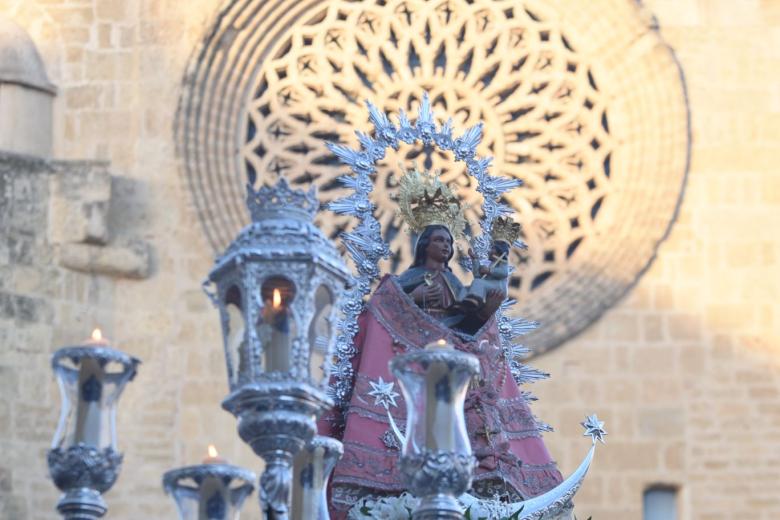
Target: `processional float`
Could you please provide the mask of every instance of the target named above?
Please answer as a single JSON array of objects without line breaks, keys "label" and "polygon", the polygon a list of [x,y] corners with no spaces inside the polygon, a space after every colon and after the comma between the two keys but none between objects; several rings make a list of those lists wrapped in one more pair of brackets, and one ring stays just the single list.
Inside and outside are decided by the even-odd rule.
[{"label": "processional float", "polygon": [[[292,189],[283,177],[275,186],[248,187],[248,207],[252,221],[218,259],[203,287],[219,311],[230,392],[222,406],[237,417],[239,435],[267,463],[258,483],[262,507],[268,519],[328,519],[327,478],[343,450],[336,439],[317,436],[316,419],[329,408],[346,406],[353,392],[355,339],[365,299],[379,279],[379,261],[391,256],[371,201],[372,176],[389,148],[419,144],[452,153],[455,161],[463,162],[483,198],[479,232],[470,238],[476,261],[487,259],[496,220],[511,217],[512,211],[500,198],[519,185],[521,181],[488,174],[491,159],[475,156],[482,133],[481,123],[454,138],[452,119],[438,126],[425,93],[414,125],[402,110],[395,125],[386,114],[368,102],[372,134],[357,132],[359,151],[329,142],[328,147],[352,172],[339,178],[350,194],[329,204],[330,211],[357,219],[354,228],[340,237],[357,271],[351,274],[337,248],[312,222],[320,207],[314,187],[307,191]],[[469,382],[479,370],[478,358],[443,341],[395,357],[390,364],[406,402],[406,425],[397,425],[387,409],[394,437],[401,447],[399,466],[409,493],[360,502],[348,518],[372,518],[370,503],[389,518],[442,519],[480,518],[544,519],[561,517],[568,509],[592,462],[597,440],[603,442],[604,424],[593,414],[582,423],[593,444],[579,467],[557,486],[540,496],[509,503],[468,494],[475,462],[464,423],[463,404]],[[55,482],[65,493],[57,508],[65,519],[86,520],[103,516],[107,508],[100,495],[116,481],[122,456],[116,451],[115,405],[122,388],[133,376],[139,361],[101,344],[62,349],[54,354],[53,363],[63,394],[62,418],[48,460]],[[164,477],[164,489],[175,497],[181,519],[217,520],[236,519],[246,496],[252,492],[253,473],[217,460],[206,460],[203,464],[170,471]],[[529,350],[516,341],[538,324],[508,315],[514,301],[505,301],[496,312],[502,350],[517,385],[548,376],[520,362]],[[380,379],[371,392],[378,402],[395,398],[394,383]],[[441,428],[443,417],[451,427]],[[469,257],[461,262],[469,269]],[[522,398],[534,399],[525,391]]]}]

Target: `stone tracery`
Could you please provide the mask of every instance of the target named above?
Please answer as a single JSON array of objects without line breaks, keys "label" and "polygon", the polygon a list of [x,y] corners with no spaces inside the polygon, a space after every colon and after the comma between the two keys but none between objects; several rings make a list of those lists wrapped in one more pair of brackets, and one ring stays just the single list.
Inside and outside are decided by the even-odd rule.
[{"label": "stone tracery", "polygon": [[[563,34],[533,11],[508,2],[465,3],[449,0],[440,3],[410,2],[384,5],[344,2],[328,3],[276,44],[273,55],[260,72],[256,94],[248,111],[248,141],[243,154],[250,179],[270,173],[287,174],[301,183],[319,182],[323,196],[331,198],[341,187],[334,180],[342,172],[322,145],[323,138],[338,142],[350,141],[349,128],[361,122],[362,99],[367,98],[397,116],[398,110],[415,111],[421,86],[430,85],[434,107],[457,118],[454,126],[464,129],[484,120],[486,124],[482,148],[497,159],[500,171],[525,181],[524,194],[509,201],[523,216],[533,261],[523,260],[532,267],[513,276],[514,295],[524,301],[571,257],[586,237],[608,192],[611,145],[605,103],[590,70]],[[445,179],[463,186],[460,194],[473,208],[480,205],[473,181],[445,155],[430,148],[407,148],[388,156],[378,170],[379,184],[392,192],[396,179],[396,164],[419,160],[425,167],[443,170]],[[391,235],[395,258],[410,258],[410,242],[402,235],[393,203],[387,198],[379,201],[378,214],[386,235]]]}]

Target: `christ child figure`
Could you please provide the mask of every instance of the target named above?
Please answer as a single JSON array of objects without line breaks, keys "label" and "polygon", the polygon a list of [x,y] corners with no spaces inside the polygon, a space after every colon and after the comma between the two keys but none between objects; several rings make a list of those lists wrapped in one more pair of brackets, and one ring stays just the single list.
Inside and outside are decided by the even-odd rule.
[{"label": "christ child figure", "polygon": [[473,250],[469,248],[468,253],[472,262],[472,272],[474,279],[472,283],[466,290],[461,300],[461,306],[465,308],[479,308],[484,306],[489,293],[495,294],[500,292],[502,301],[507,297],[507,284],[510,273],[508,260],[510,244],[502,240],[494,240],[488,257],[489,265],[482,265]]}]

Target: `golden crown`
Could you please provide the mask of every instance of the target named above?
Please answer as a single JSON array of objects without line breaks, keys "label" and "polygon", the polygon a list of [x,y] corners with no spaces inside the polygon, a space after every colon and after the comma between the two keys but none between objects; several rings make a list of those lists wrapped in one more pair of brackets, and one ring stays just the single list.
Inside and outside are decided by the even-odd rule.
[{"label": "golden crown", "polygon": [[511,245],[513,245],[521,237],[521,225],[508,217],[497,217],[492,224],[491,237],[493,241],[504,241]]},{"label": "golden crown", "polygon": [[399,190],[396,198],[398,202],[400,215],[406,223],[410,232],[419,233],[429,225],[445,225],[456,240],[463,236],[466,222],[458,198],[450,187],[440,181],[437,175],[429,172],[413,169],[407,171],[401,178],[399,184]]}]

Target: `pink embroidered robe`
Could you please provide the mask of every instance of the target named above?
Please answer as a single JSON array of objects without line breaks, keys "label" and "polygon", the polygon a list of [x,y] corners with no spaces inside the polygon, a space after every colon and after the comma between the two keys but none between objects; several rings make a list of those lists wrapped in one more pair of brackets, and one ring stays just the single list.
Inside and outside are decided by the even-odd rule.
[{"label": "pink embroidered robe", "polygon": [[[371,382],[395,382],[392,392],[400,394],[400,388],[388,368],[388,362],[394,356],[420,347],[443,337],[458,349],[475,354],[480,360],[482,374],[479,384],[472,384],[464,408],[473,451],[478,460],[474,483],[498,482],[524,499],[544,493],[562,481],[561,475],[541,439],[535,419],[513,379],[502,351],[496,322],[493,317],[473,336],[455,332],[421,310],[401,288],[394,276],[384,276],[359,319],[359,332],[354,339],[358,352],[353,359],[355,377],[352,396],[348,406],[342,412],[333,412],[319,421],[319,434],[337,437],[344,443],[344,455],[335,468],[331,478],[331,518],[345,518],[350,506],[364,494],[400,494],[404,489],[398,470],[399,449],[389,425],[386,408],[371,394]],[[388,408],[399,428],[405,427],[406,410],[402,395],[396,395]],[[345,423],[342,435],[333,427],[342,419]],[[494,486],[489,491],[500,490]]]}]

